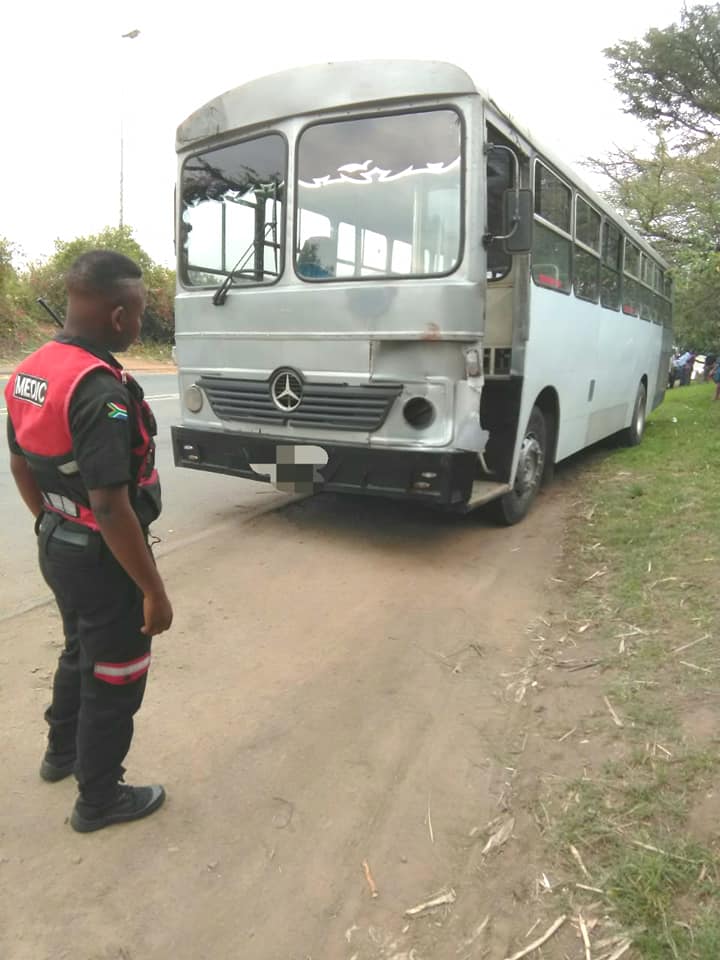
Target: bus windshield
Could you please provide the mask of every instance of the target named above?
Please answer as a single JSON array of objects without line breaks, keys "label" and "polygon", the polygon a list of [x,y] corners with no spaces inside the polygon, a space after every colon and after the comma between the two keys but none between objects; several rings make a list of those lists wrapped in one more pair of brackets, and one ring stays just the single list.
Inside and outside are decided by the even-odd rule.
[{"label": "bus windshield", "polygon": [[399,115],[388,115],[314,124],[305,130],[299,139],[295,259],[297,272],[301,279],[315,281],[396,276],[447,275],[458,266],[461,253],[461,171],[462,129],[459,115],[454,110],[440,109]]},{"label": "bus windshield", "polygon": [[271,134],[191,156],[184,164],[182,175],[181,261],[184,281],[190,285],[215,286],[231,273],[234,283],[266,283],[275,281],[281,273],[281,239],[287,163],[287,149],[285,139],[278,134]]}]

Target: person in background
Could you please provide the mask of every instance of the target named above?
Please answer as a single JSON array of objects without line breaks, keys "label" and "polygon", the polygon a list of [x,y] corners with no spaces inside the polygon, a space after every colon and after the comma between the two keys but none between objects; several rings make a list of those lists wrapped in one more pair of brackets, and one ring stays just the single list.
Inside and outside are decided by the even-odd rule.
[{"label": "person in background", "polygon": [[715,402],[720,398],[720,358],[715,363],[711,373],[711,377],[716,386],[714,398]]},{"label": "person in background", "polygon": [[680,380],[680,385],[684,386],[689,384],[694,360],[694,354],[690,351],[685,351],[677,360],[675,366],[677,378]]}]

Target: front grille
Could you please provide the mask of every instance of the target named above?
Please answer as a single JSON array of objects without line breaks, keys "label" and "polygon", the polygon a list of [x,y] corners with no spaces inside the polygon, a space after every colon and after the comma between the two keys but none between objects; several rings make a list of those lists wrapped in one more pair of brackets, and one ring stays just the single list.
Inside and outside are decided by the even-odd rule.
[{"label": "front grille", "polygon": [[402,390],[401,384],[351,386],[344,384],[330,384],[304,383],[302,400],[298,408],[290,413],[277,410],[270,396],[270,385],[268,381],[234,379],[222,377],[203,376],[197,381],[207,397],[214,414],[221,420],[267,422],[280,425],[326,427],[339,430],[375,431],[384,423],[392,403]]}]

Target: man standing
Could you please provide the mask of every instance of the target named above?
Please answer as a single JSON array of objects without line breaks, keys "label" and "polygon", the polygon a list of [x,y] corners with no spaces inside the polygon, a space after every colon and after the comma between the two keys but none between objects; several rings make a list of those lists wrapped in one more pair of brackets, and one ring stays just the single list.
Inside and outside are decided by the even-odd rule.
[{"label": "man standing", "polygon": [[79,256],[67,273],[68,308],[63,332],[19,364],[6,386],[11,471],[22,498],[36,519],[40,568],[54,594],[62,619],[66,639],[54,679],[52,703],[45,714],[49,727],[48,747],[39,772],[45,781],[58,781],[74,772],[80,789],[70,820],[75,831],[86,832],[149,815],[161,806],[166,794],[161,786],[132,787],[122,783],[123,763],[132,741],[134,715],[142,703],[150,660],[151,637],[171,627],[172,609],[148,545],[148,528],[161,512],[160,487],[154,464],[155,421],[138,384],[126,374],[111,352],[126,350],[138,338],[146,296],[140,268],[131,259],[111,251],[97,250]]}]

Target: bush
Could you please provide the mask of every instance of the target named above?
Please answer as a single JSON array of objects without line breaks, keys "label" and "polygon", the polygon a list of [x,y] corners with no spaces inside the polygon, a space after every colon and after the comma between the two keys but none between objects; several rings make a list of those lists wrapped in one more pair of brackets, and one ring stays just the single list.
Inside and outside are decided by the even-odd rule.
[{"label": "bush", "polygon": [[175,276],[174,271],[155,263],[137,242],[129,226],[106,228],[98,234],[67,241],[55,240],[55,253],[45,262],[30,264],[22,278],[22,306],[28,315],[39,321],[48,318],[36,301],[38,297],[44,297],[57,313],[64,317],[67,305],[64,277],[72,262],[81,254],[92,249],[110,249],[130,257],[141,267],[148,292],[147,303],[141,334],[142,339],[160,343],[172,343],[174,336],[174,308]]}]

